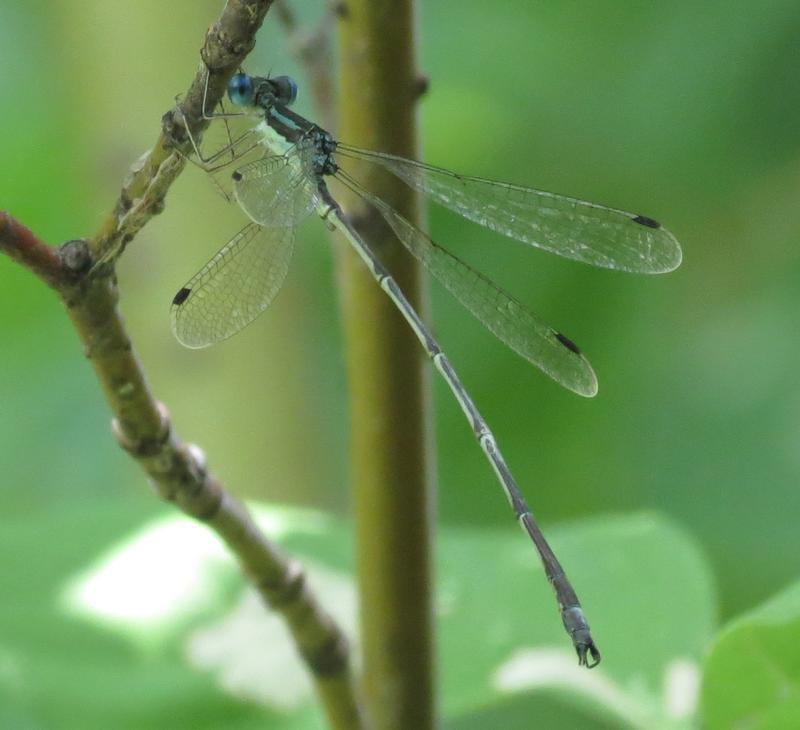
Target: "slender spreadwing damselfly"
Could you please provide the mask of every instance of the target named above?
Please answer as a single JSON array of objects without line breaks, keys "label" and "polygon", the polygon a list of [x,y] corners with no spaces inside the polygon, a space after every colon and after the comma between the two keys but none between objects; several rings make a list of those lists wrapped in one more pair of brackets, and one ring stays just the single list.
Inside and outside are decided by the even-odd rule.
[{"label": "slender spreadwing damselfly", "polygon": [[466,176],[385,153],[363,150],[343,143],[290,108],[298,93],[294,81],[287,77],[266,78],[237,73],[228,84],[228,98],[242,112],[210,115],[220,117],[251,116],[254,123],[210,158],[203,158],[194,145],[201,166],[211,172],[237,163],[230,179],[233,197],[251,220],[173,297],[171,322],[178,341],[191,348],[204,347],[228,338],[250,323],[270,304],[285,279],[293,248],[296,225],[314,212],[345,237],[410,326],[465,413],[480,446],[492,466],[520,524],[533,541],[557,598],[563,623],[572,640],[582,665],[595,666],[601,659],[575,591],[541,531],[497,446],[496,440],[437,341],[329,191],[326,180],[331,177],[363,199],[379,213],[403,245],[464,306],[499,339],[565,387],[583,396],[595,396],[598,380],[579,347],[483,275],[442,247],[381,199],[364,188],[345,169],[349,160],[376,165],[427,197],[471,221],[526,244],[595,266],[640,273],[663,273],[677,268],[682,252],[676,238],[652,218],[522,186]]}]

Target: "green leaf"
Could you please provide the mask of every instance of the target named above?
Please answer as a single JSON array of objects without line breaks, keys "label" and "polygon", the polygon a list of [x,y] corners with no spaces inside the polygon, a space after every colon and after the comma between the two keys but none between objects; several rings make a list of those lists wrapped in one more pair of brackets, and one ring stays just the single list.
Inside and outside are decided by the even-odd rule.
[{"label": "green leaf", "polygon": [[[0,626],[7,637],[0,645],[0,705],[5,713],[53,728],[162,727],[166,716],[172,729],[215,727],[320,730],[325,727],[308,679],[281,621],[263,608],[218,540],[204,526],[174,515],[146,521],[149,510],[132,514],[128,505],[106,506],[49,512],[34,523],[18,523],[2,533],[14,550],[0,551],[0,566],[14,600],[0,611]],[[696,666],[713,627],[713,601],[707,569],[693,542],[665,519],[648,514],[604,519],[547,530],[580,595],[605,660],[596,670],[580,669],[533,549],[523,535],[514,530],[442,529],[439,534],[436,603],[442,707],[448,730],[472,730],[479,727],[528,728],[533,719],[549,728],[685,727],[692,717]],[[305,564],[313,590],[357,644],[355,591],[351,568],[351,526],[313,511],[260,507],[255,511],[266,532]],[[109,547],[108,536],[123,533],[141,520],[125,539]],[[12,557],[26,554],[24,570]]]},{"label": "green leaf", "polygon": [[800,727],[800,582],[797,582],[764,604],[727,625],[719,634],[706,661],[702,694],[702,718],[709,729],[739,727],[751,730]]},{"label": "green leaf", "polygon": [[[555,607],[551,590],[530,544],[513,533],[480,531],[443,534],[441,544],[439,604],[445,711],[451,715],[474,712],[526,692],[534,708],[557,697],[570,711],[591,709],[594,721],[648,728],[686,726],[693,716],[699,677],[698,665],[714,627],[714,602],[709,571],[695,544],[680,530],[661,517],[645,514],[601,519],[550,530],[552,544],[578,592],[604,660],[591,672],[579,667]],[[572,726],[590,727],[589,722],[574,722]]]}]

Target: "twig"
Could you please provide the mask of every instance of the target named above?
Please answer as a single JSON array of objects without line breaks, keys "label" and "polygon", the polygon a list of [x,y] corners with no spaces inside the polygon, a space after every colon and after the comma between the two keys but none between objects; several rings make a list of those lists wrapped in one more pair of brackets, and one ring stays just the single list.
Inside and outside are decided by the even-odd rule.
[{"label": "twig", "polygon": [[59,282],[62,268],[62,262],[57,250],[43,243],[27,228],[19,223],[5,212],[0,211],[0,250],[36,275],[51,287],[55,288]]},{"label": "twig", "polygon": [[356,702],[345,637],[317,601],[306,584],[304,573],[297,563],[286,556],[261,533],[244,506],[235,499],[207,469],[200,449],[179,439],[173,431],[166,408],[153,397],[117,309],[118,294],[112,277],[84,277],[91,260],[87,241],[72,241],[57,249],[51,248],[6,213],[0,213],[0,249],[55,289],[64,302],[114,415],[113,430],[119,442],[146,471],[161,497],[215,530],[232,550],[245,573],[270,607],[282,614],[311,673],[332,729],[353,730],[364,728]]},{"label": "twig", "polygon": [[[209,122],[202,114],[214,109],[225,93],[227,82],[254,46],[256,34],[273,0],[228,0],[218,21],[209,28],[201,54],[203,63],[178,107],[164,115],[162,132],[152,149],[138,161],[123,184],[117,203],[89,244],[95,272],[108,274],[113,263],[132,239],[151,218],[162,211],[166,192],[183,168],[190,146],[184,129],[188,124],[195,139],[199,139]],[[202,109],[206,93],[206,110]]]},{"label": "twig", "polygon": [[[117,308],[118,297],[113,264],[127,244],[155,213],[160,212],[168,188],[183,168],[184,158],[176,149],[184,120],[197,135],[206,125],[201,108],[206,79],[205,71],[198,73],[177,113],[169,112],[164,118],[164,129],[154,147],[130,172],[114,210],[93,239],[72,241],[55,250],[6,213],[0,211],[0,251],[21,264],[56,291],[65,304],[114,416],[112,427],[119,442],[146,471],[160,496],[215,530],[227,544],[266,603],[283,616],[310,672],[331,728],[338,730],[362,730],[366,727],[356,700],[346,638],[311,593],[300,565],[283,553],[262,534],[247,511],[207,469],[202,450],[176,437],[166,408],[153,397]],[[229,0],[219,20],[208,31],[202,55],[208,70],[208,105],[211,109],[222,96],[227,80],[253,46],[255,36],[271,0]]]}]

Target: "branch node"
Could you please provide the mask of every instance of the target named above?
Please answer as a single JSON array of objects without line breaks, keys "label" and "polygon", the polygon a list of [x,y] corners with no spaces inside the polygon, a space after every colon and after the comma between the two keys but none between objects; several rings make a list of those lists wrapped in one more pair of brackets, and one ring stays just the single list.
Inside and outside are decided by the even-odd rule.
[{"label": "branch node", "polygon": [[[164,196],[160,194],[160,196],[153,198],[148,207],[148,212],[152,215],[157,215],[163,212],[165,208],[165,203]],[[130,235],[123,238],[123,244],[125,245],[134,237]],[[129,240],[125,240],[126,237]]]},{"label": "branch node", "polygon": [[208,470],[208,462],[206,453],[199,445],[192,443],[187,443],[187,454],[194,464],[199,473],[204,479],[207,474]]},{"label": "branch node", "polygon": [[337,632],[327,637],[323,645],[315,647],[301,647],[301,654],[315,676],[319,677],[326,676],[334,676],[347,667],[347,657],[349,648],[347,638],[342,634]]},{"label": "branch node", "polygon": [[414,100],[418,100],[425,95],[426,95],[430,87],[430,80],[428,76],[424,74],[418,74],[414,81],[412,92]]},{"label": "branch node", "polygon": [[176,106],[165,113],[162,117],[161,123],[163,132],[168,148],[180,150],[181,147],[188,142],[188,136],[186,132],[186,121],[185,116],[178,106]]},{"label": "branch node", "polygon": [[300,564],[295,560],[289,560],[285,572],[276,579],[270,578],[263,578],[258,581],[257,586],[271,608],[279,610],[294,602],[302,593],[305,586],[306,576]]},{"label": "branch node", "polygon": [[184,511],[200,521],[209,522],[218,516],[224,501],[227,497],[223,487],[218,480],[207,473],[205,462],[199,463],[194,460],[191,445],[182,442],[175,451],[180,458],[182,470],[181,476],[178,480],[179,488],[173,491],[167,498],[177,503]]},{"label": "branch node", "polygon": [[[169,439],[171,432],[171,423],[169,413],[166,407],[161,401],[156,403],[160,420],[160,425],[157,432],[152,437],[135,439],[127,433],[121,421],[117,418],[113,418],[111,424],[112,431],[120,446],[126,451],[135,457],[152,457],[158,455]],[[127,384],[123,384],[120,389],[124,389]]]},{"label": "branch node", "polygon": [[[133,202],[128,193],[126,186],[121,189],[120,195],[115,208],[115,212],[118,218],[122,218],[133,206]],[[127,185],[130,183],[130,173],[125,179],[124,184]]]},{"label": "branch node", "polygon": [[87,239],[75,239],[64,243],[58,248],[57,253],[61,262],[64,267],[72,276],[76,278],[88,271],[92,262],[91,255]]}]

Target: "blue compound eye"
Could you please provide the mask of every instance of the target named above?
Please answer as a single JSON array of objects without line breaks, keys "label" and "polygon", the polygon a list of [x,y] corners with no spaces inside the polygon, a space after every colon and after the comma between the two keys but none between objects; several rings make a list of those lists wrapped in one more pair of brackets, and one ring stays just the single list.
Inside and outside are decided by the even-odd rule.
[{"label": "blue compound eye", "polygon": [[238,73],[231,78],[228,85],[228,96],[233,104],[239,106],[247,106],[252,104],[254,91],[253,84],[251,77],[243,73]]}]

